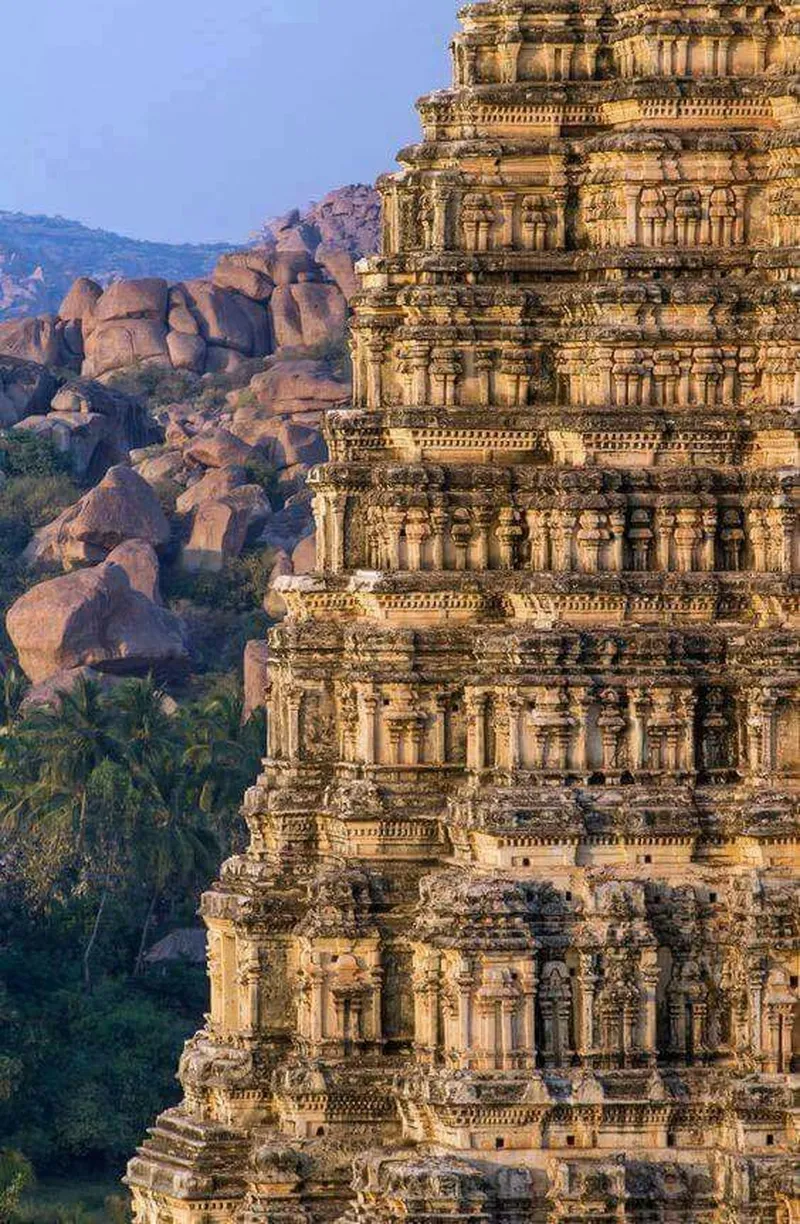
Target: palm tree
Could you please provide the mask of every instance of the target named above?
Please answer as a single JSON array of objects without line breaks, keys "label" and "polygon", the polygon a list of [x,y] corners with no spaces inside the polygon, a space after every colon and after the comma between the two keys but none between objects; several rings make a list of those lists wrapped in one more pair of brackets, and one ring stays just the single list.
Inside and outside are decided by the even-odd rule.
[{"label": "palm tree", "polygon": [[124,756],[122,743],[116,734],[112,712],[98,683],[81,678],[73,691],[62,696],[57,708],[36,709],[2,740],[3,791],[0,800],[0,827],[13,834],[24,860],[27,883],[40,901],[64,886],[75,895],[95,894],[98,904],[83,956],[85,986],[91,987],[90,962],[115,876],[122,870],[124,822],[118,819],[126,789],[119,767]]},{"label": "palm tree", "polygon": [[184,895],[211,877],[219,862],[220,854],[219,842],[199,802],[198,782],[179,755],[166,752],[151,758],[146,767],[138,766],[135,773],[140,800],[140,820],[137,844],[140,871],[150,888],[150,897],[141,933],[134,969],[135,976],[142,972],[148,934],[159,904],[168,893]]}]

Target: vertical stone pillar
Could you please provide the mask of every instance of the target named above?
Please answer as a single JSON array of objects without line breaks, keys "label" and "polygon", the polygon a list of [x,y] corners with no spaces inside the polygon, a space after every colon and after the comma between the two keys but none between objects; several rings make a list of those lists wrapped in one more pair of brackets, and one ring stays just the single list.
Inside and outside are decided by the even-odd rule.
[{"label": "vertical stone pillar", "polygon": [[382,374],[382,368],[385,349],[385,343],[382,336],[369,337],[367,344],[367,406],[373,409],[380,409],[383,405]]},{"label": "vertical stone pillar", "polygon": [[330,567],[333,573],[340,573],[345,567],[345,522],[348,499],[346,494],[337,494],[332,497],[330,504],[329,516],[330,526]]},{"label": "vertical stone pillar", "polygon": [[472,689],[467,689],[465,696],[467,723],[467,767],[470,771],[479,772],[486,768],[486,748],[485,727],[486,695],[483,691]]},{"label": "vertical stone pillar", "polygon": [[362,762],[366,765],[374,765],[377,761],[377,723],[380,700],[375,690],[369,690],[361,693],[359,702],[360,754]]},{"label": "vertical stone pillar", "polygon": [[287,739],[286,752],[289,761],[295,763],[299,760],[301,751],[300,738],[300,726],[302,705],[304,697],[302,690],[290,689],[286,696]]}]

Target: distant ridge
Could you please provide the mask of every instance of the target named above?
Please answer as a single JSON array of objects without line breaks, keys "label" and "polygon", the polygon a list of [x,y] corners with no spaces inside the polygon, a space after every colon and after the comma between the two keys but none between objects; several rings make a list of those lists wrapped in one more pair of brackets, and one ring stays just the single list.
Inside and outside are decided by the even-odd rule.
[{"label": "distant ridge", "polygon": [[133,239],[106,230],[90,228],[76,221],[59,217],[0,211],[0,320],[55,311],[74,279],[85,274],[105,285],[115,279],[156,276],[173,281],[208,275],[222,253],[234,249],[234,244],[219,243],[197,244],[169,244]]}]

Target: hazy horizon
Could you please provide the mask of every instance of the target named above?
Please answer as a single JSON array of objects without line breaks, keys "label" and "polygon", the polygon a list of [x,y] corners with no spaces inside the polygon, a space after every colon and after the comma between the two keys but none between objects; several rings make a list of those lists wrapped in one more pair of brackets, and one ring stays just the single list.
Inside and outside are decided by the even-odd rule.
[{"label": "hazy horizon", "polygon": [[[264,219],[319,199],[336,186],[369,181],[393,165],[396,149],[416,139],[420,130],[413,105],[419,94],[445,85],[449,78],[448,41],[456,26],[456,0],[228,0],[222,12],[215,0],[76,0],[68,7],[55,0],[43,0],[37,7],[35,55],[8,57],[3,80],[6,110],[17,117],[0,132],[0,156],[7,172],[0,194],[0,210],[62,217],[133,238],[162,242],[237,242],[245,240]],[[31,11],[17,5],[5,18],[8,46],[31,47]]]}]

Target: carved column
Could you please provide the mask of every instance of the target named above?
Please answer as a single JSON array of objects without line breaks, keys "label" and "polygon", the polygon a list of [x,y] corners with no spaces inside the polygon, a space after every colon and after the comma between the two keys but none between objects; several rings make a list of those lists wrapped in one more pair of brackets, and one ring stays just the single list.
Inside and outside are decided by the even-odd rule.
[{"label": "carved column", "polygon": [[361,761],[366,765],[373,765],[377,763],[377,747],[378,713],[380,706],[380,697],[373,689],[359,693],[359,745]]},{"label": "carved column", "polygon": [[503,507],[500,512],[498,525],[495,532],[500,546],[500,569],[511,570],[515,569],[516,554],[519,540],[523,533],[518,521],[519,517],[516,511],[511,507]]},{"label": "carved column", "polygon": [[479,772],[486,768],[486,754],[485,715],[487,698],[485,692],[478,690],[471,689],[466,691],[465,698],[467,725],[467,767],[470,771]]},{"label": "carved column", "polygon": [[382,369],[385,347],[384,337],[379,336],[369,338],[366,345],[367,353],[367,404],[369,408],[380,409],[383,405],[382,382]]},{"label": "carved column", "polygon": [[709,508],[703,511],[701,517],[701,534],[702,538],[700,551],[701,561],[701,569],[707,572],[713,572],[716,567],[716,549],[717,509]]},{"label": "carved column", "polygon": [[405,529],[407,552],[406,569],[412,572],[417,572],[423,570],[423,546],[430,533],[428,513],[423,508],[411,508],[408,513]]},{"label": "carved column", "polygon": [[330,566],[333,573],[340,573],[345,567],[345,522],[348,499],[346,494],[335,494],[331,499],[329,512],[330,534]]},{"label": "carved column", "polygon": [[448,519],[446,511],[440,507],[434,507],[430,514],[431,534],[431,565],[433,570],[438,572],[444,570],[445,566],[444,549],[444,537]]},{"label": "carved column", "polygon": [[598,976],[594,970],[594,955],[590,953],[580,953],[579,999],[579,1021],[577,1039],[577,1051],[584,1063],[591,1059],[595,1046],[594,1020],[595,999],[598,981]]},{"label": "carved column", "polygon": [[433,765],[444,765],[447,761],[447,720],[449,701],[447,695],[438,695],[435,701],[434,723],[433,730]]}]

